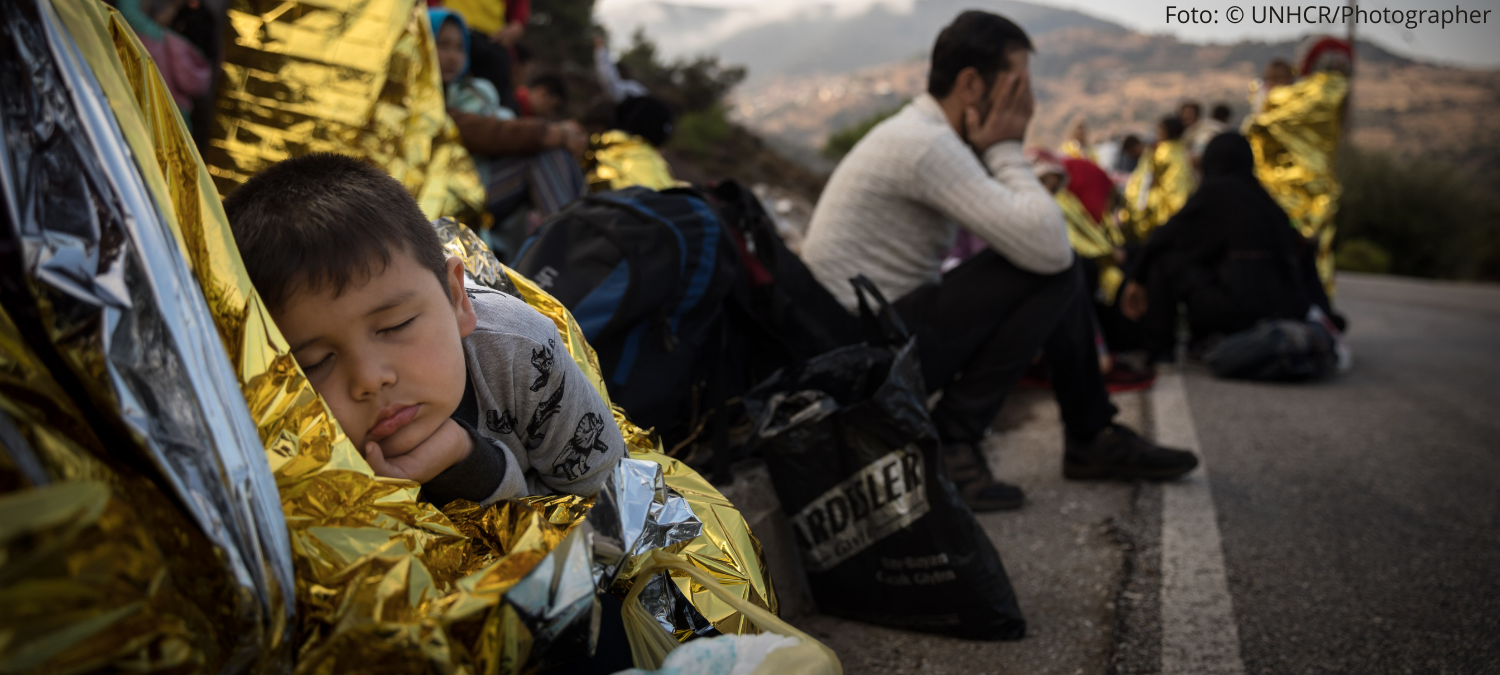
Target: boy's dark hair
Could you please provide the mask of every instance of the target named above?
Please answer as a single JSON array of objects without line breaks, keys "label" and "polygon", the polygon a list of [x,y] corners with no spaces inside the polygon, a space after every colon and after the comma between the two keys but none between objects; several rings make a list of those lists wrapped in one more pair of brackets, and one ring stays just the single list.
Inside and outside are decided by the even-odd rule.
[{"label": "boy's dark hair", "polygon": [[1212,108],[1211,118],[1220,122],[1227,123],[1231,117],[1232,111],[1231,107],[1227,104],[1219,103]]},{"label": "boy's dark hair", "polygon": [[1202,107],[1197,101],[1188,101],[1181,104],[1179,108],[1179,112],[1191,109],[1193,112],[1196,119],[1201,119],[1202,115]]},{"label": "boy's dark hair", "polygon": [[560,76],[553,74],[540,74],[532,77],[528,86],[542,89],[548,91],[553,97],[557,98],[562,105],[566,105],[568,98],[568,90],[565,82]]},{"label": "boy's dark hair", "polygon": [[1137,147],[1143,145],[1141,140],[1137,135],[1131,134],[1124,137],[1121,144],[1122,150],[1128,150],[1133,147]]},{"label": "boy's dark hair", "polygon": [[433,228],[405,187],[380,168],[351,157],[330,153],[315,153],[284,160],[262,171],[232,192],[223,204],[248,275],[267,306],[276,311],[299,288],[314,290],[331,284],[336,294],[376,273],[390,263],[394,251],[405,251],[446,285],[446,256]]},{"label": "boy's dark hair", "polygon": [[1176,116],[1166,116],[1161,121],[1161,125],[1165,132],[1165,136],[1162,140],[1177,140],[1181,138],[1184,132],[1184,125],[1181,119]]},{"label": "boy's dark hair", "polygon": [[962,13],[940,32],[933,47],[927,91],[936,98],[946,97],[952,90],[961,71],[969,67],[975,68],[988,88],[993,85],[1000,72],[1010,69],[1008,52],[1015,49],[1034,50],[1031,41],[1021,28],[1006,18],[991,13],[975,10],[969,10]]}]

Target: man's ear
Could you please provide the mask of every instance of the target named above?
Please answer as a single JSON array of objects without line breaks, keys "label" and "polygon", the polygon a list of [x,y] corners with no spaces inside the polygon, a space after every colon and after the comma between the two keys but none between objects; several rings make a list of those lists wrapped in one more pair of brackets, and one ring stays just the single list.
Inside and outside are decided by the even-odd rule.
[{"label": "man's ear", "polygon": [[960,100],[967,106],[983,99],[988,92],[984,79],[975,67],[970,66],[963,69],[959,72],[955,84],[955,92],[960,96]]},{"label": "man's ear", "polygon": [[447,259],[445,276],[450,296],[450,300],[454,306],[460,338],[468,337],[475,329],[477,324],[477,316],[473,308],[471,300],[465,291],[465,270],[462,260],[456,256],[451,256]]}]

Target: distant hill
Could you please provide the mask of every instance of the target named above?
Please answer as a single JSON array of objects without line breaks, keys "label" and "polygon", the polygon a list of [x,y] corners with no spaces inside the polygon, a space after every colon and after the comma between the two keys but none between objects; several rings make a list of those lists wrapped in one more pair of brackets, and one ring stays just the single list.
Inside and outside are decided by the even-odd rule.
[{"label": "distant hill", "polygon": [[[1027,142],[1053,146],[1077,120],[1087,121],[1096,140],[1127,133],[1150,134],[1160,116],[1172,113],[1183,100],[1230,104],[1236,124],[1248,110],[1247,87],[1271,58],[1293,58],[1295,42],[1243,42],[1229,45],[1184,43],[1170,36],[1143,34],[1076,12],[1005,0],[918,0],[908,16],[878,7],[858,16],[838,17],[829,13],[752,27],[724,39],[715,51],[728,63],[749,63],[752,78],[736,93],[736,116],[780,150],[821,171],[832,167],[815,153],[831,133],[919,94],[925,89],[927,52],[939,29],[965,8],[985,8],[1015,19],[1032,37],[1037,49],[1031,63],[1039,106]],[[1491,184],[1500,182],[1500,71],[1456,68],[1415,62],[1363,41],[1357,47],[1357,72],[1353,87],[1352,141],[1364,147],[1445,160],[1489,175]]]},{"label": "distant hill", "polygon": [[[844,73],[926,55],[937,33],[962,10],[979,9],[1001,14],[1019,23],[1036,40],[1055,32],[1086,29],[1101,42],[1067,41],[1067,54],[1037,53],[1037,73],[1046,75],[1101,55],[1118,54],[1122,44],[1145,38],[1149,52],[1136,66],[1147,69],[1213,68],[1220,63],[1247,61],[1261,62],[1282,51],[1282,44],[1243,42],[1211,54],[1200,53],[1197,46],[1157,36],[1143,36],[1117,24],[1084,13],[1012,0],[917,0],[906,14],[878,4],[856,15],[841,15],[828,5],[812,4],[769,22],[755,23],[756,14],[744,9],[699,6],[677,2],[648,2],[608,10],[603,17],[606,23],[629,32],[642,27],[668,57],[704,53],[715,53],[726,63],[746,66],[751,86],[777,77]],[[1379,62],[1406,60],[1372,45],[1363,56]],[[1193,62],[1207,54],[1209,62]]]},{"label": "distant hill", "polygon": [[856,16],[842,17],[827,9],[811,9],[789,19],[745,29],[720,42],[715,50],[725,62],[745,65],[749,70],[749,83],[780,76],[841,73],[927,54],[937,33],[965,9],[981,9],[1001,14],[1021,24],[1033,37],[1069,28],[1086,28],[1113,34],[1127,34],[1126,28],[1081,13],[1008,0],[920,0],[904,15],[879,4]]}]

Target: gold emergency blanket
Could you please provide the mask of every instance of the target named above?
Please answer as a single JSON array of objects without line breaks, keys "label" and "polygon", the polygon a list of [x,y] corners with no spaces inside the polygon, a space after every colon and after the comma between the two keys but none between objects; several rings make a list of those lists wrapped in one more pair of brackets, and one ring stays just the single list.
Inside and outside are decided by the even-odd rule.
[{"label": "gold emergency blanket", "polygon": [[1115,249],[1124,245],[1124,239],[1110,214],[1106,213],[1106,223],[1096,222],[1078,198],[1070,190],[1062,189],[1053,196],[1064,216],[1070,243],[1079,256],[1095,261],[1099,270],[1099,300],[1107,304],[1113,304],[1118,289],[1124,280],[1124,275],[1116,263],[1114,256]]},{"label": "gold emergency blanket", "polygon": [[1086,147],[1076,139],[1068,139],[1059,146],[1058,151],[1062,156],[1074,158],[1085,159],[1098,165],[1098,159],[1091,147]]},{"label": "gold emergency blanket", "polygon": [[667,163],[658,150],[642,138],[623,131],[615,130],[595,135],[591,138],[591,148],[585,157],[585,164],[588,168],[587,179],[591,192],[616,190],[634,186],[641,186],[656,190],[661,190],[686,185],[673,177]]},{"label": "gold emergency blanket", "polygon": [[[41,218],[17,232],[28,244],[27,282],[39,300],[26,308],[54,331],[44,335],[88,390],[88,404],[143,425],[149,442],[183,410],[230,417],[207,425],[215,444],[243,418],[259,466],[223,485],[217,475],[246,466],[191,464],[203,458],[231,459],[225,446],[182,447],[149,465],[181,494],[152,499],[149,483],[90,469],[32,471],[31,489],[8,495],[0,538],[8,551],[6,627],[18,627],[0,643],[0,662],[10,670],[129,671],[254,670],[308,672],[525,672],[586,653],[596,609],[590,552],[577,524],[588,508],[578,497],[539,498],[481,508],[456,504],[448,516],[417,500],[418,484],[375,477],[305,379],[248,279],[212,183],[157,72],[121,17],[96,0],[55,0],[61,27],[44,42],[29,0],[4,7],[7,32],[29,38],[29,72],[46,86],[39,97],[18,91],[26,102],[46,101],[49,124],[6,126],[7,148],[19,153],[37,132],[73,144],[115,142],[65,156],[85,183],[53,183],[52,193],[77,187],[94,191],[63,202],[42,201]],[[97,324],[67,325],[89,316],[69,293],[100,301],[123,322],[112,334],[116,350],[146,352],[169,379],[185,367],[188,383],[202,366],[178,364],[188,346],[222,365],[233,399],[209,401],[190,391],[154,390],[177,398],[160,403],[133,389],[96,378],[126,362],[89,333]],[[46,425],[23,425],[44,451],[69,439],[88,450],[87,429],[53,414]],[[5,197],[43,200],[50,192],[37,190],[9,156]],[[202,311],[199,324],[148,325],[158,308]],[[59,207],[76,203],[109,206],[104,240],[88,213]],[[132,435],[114,433],[105,459],[135,457]],[[52,79],[54,53],[68,57],[77,78],[65,88]],[[43,400],[7,386],[4,409],[14,417],[18,400]],[[82,484],[62,487],[34,487],[50,475]],[[275,516],[254,526],[237,523],[265,508]],[[177,510],[220,518],[208,526],[187,520]],[[287,557],[285,585],[272,563]],[[48,405],[65,410],[68,400],[51,395]],[[7,356],[20,353],[8,328]],[[247,492],[263,475],[268,492]],[[142,402],[126,406],[118,397],[128,393]],[[235,535],[269,537],[259,544]]]},{"label": "gold emergency blanket", "polygon": [[1135,239],[1144,240],[1152,230],[1161,225],[1184,206],[1195,187],[1194,171],[1184,146],[1180,141],[1165,140],[1157,142],[1149,156],[1144,156],[1129,179],[1125,190],[1127,230]]},{"label": "gold emergency blanket", "polygon": [[[98,326],[55,323],[45,336],[88,390],[87,405],[147,425],[165,422],[179,409],[242,419],[266,479],[232,453],[237,421],[208,423],[212,444],[181,448],[188,454],[143,456],[178,494],[153,494],[156,484],[112,465],[116,458],[140,458],[139,437],[115,431],[108,441],[88,441],[86,427],[52,414],[45,424],[27,424],[16,401],[43,400],[6,387],[1,408],[45,451],[65,437],[86,450],[97,449],[103,469],[69,469],[7,440],[0,476],[22,476],[1,485],[7,597],[16,600],[0,614],[10,632],[0,651],[6,670],[135,671],[243,669],[306,672],[527,672],[586,653],[596,611],[587,538],[578,524],[590,507],[577,497],[537,498],[485,507],[455,503],[445,514],[417,500],[418,484],[375,477],[305,379],[247,277],[213,185],[157,72],[120,16],[96,0],[38,0],[61,15],[48,44],[28,44],[32,77],[46,76],[55,53],[71,57],[77,83],[65,89],[49,80],[52,124],[82,116],[91,130],[23,123],[18,133],[60,133],[77,143],[109,141],[112,154],[77,155],[92,195],[59,203],[108,205],[129,238],[92,241],[86,211],[50,210],[42,228],[19,233],[44,246],[40,266],[26,268],[43,319],[78,320],[46,313],[62,307],[48,288],[87,295],[130,320],[154,319],[157,303],[184,315],[162,329],[139,325],[115,331],[119,350],[139,346],[165,357],[209,357],[206,366],[190,363],[186,383],[226,383],[234,399],[177,399],[172,408],[148,399],[144,411],[120,402],[125,380],[96,381],[120,357],[89,338]],[[669,458],[641,452],[654,446],[642,430],[630,428],[632,452],[666,469],[666,480],[704,519],[703,536],[670,548],[767,608],[776,606],[759,548],[736,511],[698,475]],[[29,0],[1,8],[8,27],[35,40],[41,33]],[[88,267],[90,250],[115,255],[121,250],[152,279]],[[741,627],[736,613],[720,611],[686,580],[673,580],[725,632]],[[43,198],[48,191],[19,192],[14,165],[5,185],[6,197]],[[162,373],[141,372],[146,382],[178,372],[169,358]],[[22,353],[6,322],[7,355]],[[81,579],[99,588],[81,590],[61,582]],[[203,379],[221,361],[226,377]],[[71,605],[45,605],[59,591]],[[93,412],[80,418],[114,430]],[[66,408],[67,398],[52,396],[53,408]],[[203,457],[226,463],[195,468]],[[528,284],[538,301],[556,303]],[[575,325],[564,311],[553,320]],[[62,237],[68,227],[86,237]]]},{"label": "gold emergency blanket", "polygon": [[[629,421],[618,406],[611,406],[632,458],[652,461],[662,466],[666,485],[686,499],[702,524],[702,534],[695,540],[666,549],[707,572],[737,595],[774,613],[778,605],[761,546],[736,508],[700,474],[662,451],[659,439]],[[513,292],[555,323],[571,356],[605,401],[610,401],[595,351],[589,346],[571,313],[555,299],[526,278],[498,263],[481,240],[468,229],[451,221],[440,226],[439,234],[449,252],[463,259],[467,270],[477,270],[476,281]],[[687,575],[675,572],[670,579],[695,610],[723,633],[754,633],[759,631],[752,622]],[[613,587],[622,596],[647,555],[631,561],[617,578]],[[693,631],[679,627],[675,630],[681,641],[693,637]]]},{"label": "gold emergency blanket", "polygon": [[127,665],[138,672],[212,670],[231,654],[255,660],[253,642],[242,641],[225,631],[255,628],[236,621],[229,606],[219,602],[231,586],[208,541],[152,483],[126,466],[102,462],[106,453],[81,412],[25,342],[8,314],[0,309],[0,599],[0,635],[0,672],[73,672]]},{"label": "gold emergency blanket", "polygon": [[223,71],[205,160],[222,196],[268,165],[292,156],[323,151],[362,157],[387,170],[411,191],[428,217],[457,216],[477,223],[484,212],[484,189],[444,105],[443,90],[425,4],[414,0],[366,0],[359,2],[326,2],[295,0],[232,0],[229,7]]},{"label": "gold emergency blanket", "polygon": [[[293,564],[273,478],[221,340],[187,262],[179,220],[203,202],[168,187],[157,160],[190,145],[152,142],[153,129],[182,130],[176,106],[128,26],[96,2],[18,0],[0,5],[0,65],[7,83],[0,176],[6,256],[4,305],[8,384],[1,395],[18,432],[3,442],[12,459],[35,455],[27,482],[36,491],[66,490],[93,507],[49,512],[36,493],[17,492],[11,505],[33,504],[37,511],[7,509],[0,520],[9,525],[5,600],[7,629],[0,643],[0,664],[19,671],[180,669],[199,663],[206,670],[273,667],[288,656]],[[141,106],[166,110],[154,126],[142,122]],[[92,480],[102,491],[62,483]]]},{"label": "gold emergency blanket", "polygon": [[1246,135],[1254,153],[1256,175],[1268,191],[1286,211],[1304,237],[1318,239],[1317,267],[1319,275],[1329,293],[1333,291],[1334,264],[1332,246],[1335,233],[1335,216],[1341,189],[1335,170],[1335,158],[1341,130],[1340,113],[1348,93],[1348,81],[1345,75],[1335,72],[1315,72],[1290,85],[1276,87],[1265,93],[1264,108],[1246,124]]}]

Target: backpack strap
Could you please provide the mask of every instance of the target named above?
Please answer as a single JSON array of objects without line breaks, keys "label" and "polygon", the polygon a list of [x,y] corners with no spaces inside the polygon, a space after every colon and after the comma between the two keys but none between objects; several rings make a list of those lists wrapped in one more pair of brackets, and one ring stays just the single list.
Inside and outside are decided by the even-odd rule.
[{"label": "backpack strap", "polygon": [[[900,346],[908,341],[910,334],[902,319],[871,280],[861,274],[849,280],[854,289],[859,307],[860,322],[868,340],[873,346]],[[878,312],[872,309],[870,305],[871,300],[878,306]]]}]

